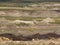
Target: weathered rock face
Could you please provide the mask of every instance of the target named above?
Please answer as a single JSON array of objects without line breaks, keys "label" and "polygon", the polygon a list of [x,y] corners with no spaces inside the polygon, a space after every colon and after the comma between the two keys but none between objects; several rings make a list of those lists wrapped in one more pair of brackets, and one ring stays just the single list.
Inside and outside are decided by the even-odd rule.
[{"label": "weathered rock face", "polygon": [[0,11],[0,16],[12,16],[17,17],[24,16],[37,17],[60,17],[60,12],[56,11],[27,11],[15,10],[3,10],[5,11],[1,10]]}]

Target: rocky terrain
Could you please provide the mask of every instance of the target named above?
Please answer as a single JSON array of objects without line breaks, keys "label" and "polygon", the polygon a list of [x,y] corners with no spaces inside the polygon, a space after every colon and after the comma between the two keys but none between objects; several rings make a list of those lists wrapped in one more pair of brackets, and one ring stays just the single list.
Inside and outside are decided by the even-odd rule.
[{"label": "rocky terrain", "polygon": [[[6,32],[11,33],[18,35],[20,34],[25,35],[33,34],[34,32],[34,34],[38,32],[39,33],[43,33],[41,34],[51,32],[55,32],[59,34],[60,32],[60,17],[59,19],[60,15],[60,11],[58,10],[54,10],[50,11],[48,10],[38,11],[34,11],[20,10],[0,10],[0,33],[1,31],[0,35],[2,33],[8,33]],[[27,32],[28,32],[28,33],[27,34]]]},{"label": "rocky terrain", "polygon": [[[60,3],[59,2],[54,2],[54,0],[45,0],[45,1],[48,1],[48,2],[44,2],[44,0],[0,0],[0,45],[60,45]],[[51,2],[49,3],[49,1],[53,1],[53,2]],[[55,1],[59,1],[59,0],[55,0]],[[43,1],[43,3],[41,1]],[[40,1],[38,2],[38,1]]]},{"label": "rocky terrain", "polygon": [[59,10],[55,10],[49,11],[49,10],[37,11],[31,11],[25,10],[27,11],[23,10],[22,11],[20,10],[3,10],[5,11],[1,10],[0,11],[0,16],[7,16],[20,17],[22,16],[25,17],[23,16],[28,17],[60,17],[60,13]]}]

